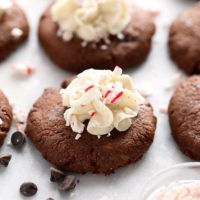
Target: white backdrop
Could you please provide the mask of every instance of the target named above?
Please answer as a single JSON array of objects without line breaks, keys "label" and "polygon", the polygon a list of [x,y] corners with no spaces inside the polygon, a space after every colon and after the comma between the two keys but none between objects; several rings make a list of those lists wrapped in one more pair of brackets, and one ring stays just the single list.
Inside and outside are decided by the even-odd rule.
[{"label": "white backdrop", "polygon": [[[177,163],[186,162],[190,160],[180,153],[171,136],[168,121],[167,115],[159,112],[159,107],[167,107],[172,91],[168,92],[164,90],[163,86],[169,79],[173,75],[180,72],[171,61],[168,56],[168,50],[166,45],[168,34],[168,26],[179,12],[195,3],[195,1],[189,0],[145,0],[135,1],[135,2],[146,8],[153,9],[161,9],[161,15],[156,19],[157,31],[154,37],[152,45],[152,50],[146,62],[142,64],[138,68],[125,71],[131,75],[135,84],[140,85],[149,84],[154,94],[149,99],[153,106],[158,119],[156,134],[154,142],[150,149],[141,160],[137,164],[122,168],[116,171],[115,174],[109,176],[88,174],[84,175],[77,175],[81,182],[72,193],[63,193],[59,192],[55,183],[50,183],[49,178],[49,169],[51,165],[41,157],[40,153],[34,148],[32,144],[28,141],[22,150],[17,150],[8,145],[9,140],[14,128],[10,131],[4,145],[0,150],[0,153],[11,153],[13,157],[8,168],[0,167],[0,200],[16,200],[27,199],[20,195],[19,190],[20,184],[26,181],[32,181],[36,183],[39,189],[37,195],[28,199],[46,200],[48,197],[52,197],[56,200],[62,200],[66,199],[77,200],[138,200],[138,196],[145,181],[153,174],[159,170]],[[44,53],[40,47],[37,37],[37,28],[40,15],[51,1],[49,0],[16,0],[24,9],[28,17],[30,23],[31,29],[29,40],[16,52],[4,62],[0,64],[0,87],[10,99],[14,99],[17,109],[23,110],[27,114],[32,105],[46,87],[53,86],[58,87],[61,81],[72,74],[63,71],[55,66]],[[29,78],[19,78],[14,75],[11,70],[11,65],[21,61],[25,61],[38,68],[36,73]]]}]

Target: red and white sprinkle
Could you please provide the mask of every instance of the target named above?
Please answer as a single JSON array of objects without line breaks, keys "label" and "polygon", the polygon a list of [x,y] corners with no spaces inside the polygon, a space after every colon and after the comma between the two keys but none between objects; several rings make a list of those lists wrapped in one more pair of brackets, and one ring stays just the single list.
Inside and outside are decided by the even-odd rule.
[{"label": "red and white sprinkle", "polygon": [[14,72],[19,75],[28,76],[30,76],[34,71],[35,73],[35,68],[29,65],[30,64],[23,63],[19,63],[12,66],[13,73]]}]

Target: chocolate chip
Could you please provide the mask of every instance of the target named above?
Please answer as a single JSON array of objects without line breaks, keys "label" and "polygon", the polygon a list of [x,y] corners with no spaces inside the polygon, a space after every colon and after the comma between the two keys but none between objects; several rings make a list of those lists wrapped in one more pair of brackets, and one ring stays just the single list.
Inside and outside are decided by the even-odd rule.
[{"label": "chocolate chip", "polygon": [[25,143],[25,137],[23,133],[19,131],[17,131],[13,133],[11,137],[11,142],[13,145],[14,146],[20,147],[21,146]]},{"label": "chocolate chip", "polygon": [[22,195],[23,194],[25,196],[32,196],[36,194],[38,189],[36,185],[34,183],[28,182],[27,183],[23,183],[20,187],[20,191]]},{"label": "chocolate chip", "polygon": [[2,154],[4,155],[0,155],[0,164],[6,167],[7,167],[12,157],[12,155],[10,154]]},{"label": "chocolate chip", "polygon": [[74,188],[75,188],[76,184],[76,180],[75,176],[69,175],[70,176],[66,176],[64,180],[59,186],[59,190],[64,191],[68,191]]},{"label": "chocolate chip", "polygon": [[65,178],[66,175],[61,171],[55,168],[51,167],[50,169],[51,173],[50,181],[53,182],[55,182],[64,178]]}]

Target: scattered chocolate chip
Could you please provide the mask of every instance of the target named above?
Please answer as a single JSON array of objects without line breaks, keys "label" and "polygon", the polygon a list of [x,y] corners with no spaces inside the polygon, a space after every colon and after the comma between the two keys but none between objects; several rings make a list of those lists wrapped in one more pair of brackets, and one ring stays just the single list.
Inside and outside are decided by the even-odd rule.
[{"label": "scattered chocolate chip", "polygon": [[6,167],[7,167],[12,157],[12,155],[10,154],[2,154],[4,155],[0,155],[0,164]]},{"label": "scattered chocolate chip", "polygon": [[67,176],[66,176],[64,180],[59,186],[59,190],[64,191],[68,191],[74,188],[75,188],[76,184],[76,177],[71,175]]},{"label": "scattered chocolate chip", "polygon": [[14,146],[18,146],[18,147],[22,146],[25,142],[25,137],[23,133],[19,131],[17,131],[13,133],[11,137],[11,142],[13,145]]},{"label": "scattered chocolate chip", "polygon": [[36,194],[38,189],[36,185],[34,183],[28,182],[27,183],[23,183],[20,187],[20,191],[22,195],[23,194],[25,196],[32,196]]},{"label": "scattered chocolate chip", "polygon": [[50,169],[51,173],[50,181],[53,182],[55,182],[64,178],[65,178],[66,175],[61,171],[55,168],[51,167]]}]

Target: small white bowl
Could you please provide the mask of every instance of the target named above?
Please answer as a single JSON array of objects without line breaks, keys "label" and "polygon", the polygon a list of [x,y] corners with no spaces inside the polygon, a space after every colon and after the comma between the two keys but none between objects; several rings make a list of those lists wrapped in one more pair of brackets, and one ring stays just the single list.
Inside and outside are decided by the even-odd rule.
[{"label": "small white bowl", "polygon": [[199,180],[200,182],[200,162],[188,162],[190,163],[186,163],[178,164],[163,170],[154,175],[145,183],[141,193],[140,196],[139,200],[148,200],[149,197],[157,190],[162,187],[168,186],[169,185],[173,183],[185,181],[189,181],[190,182]]}]

